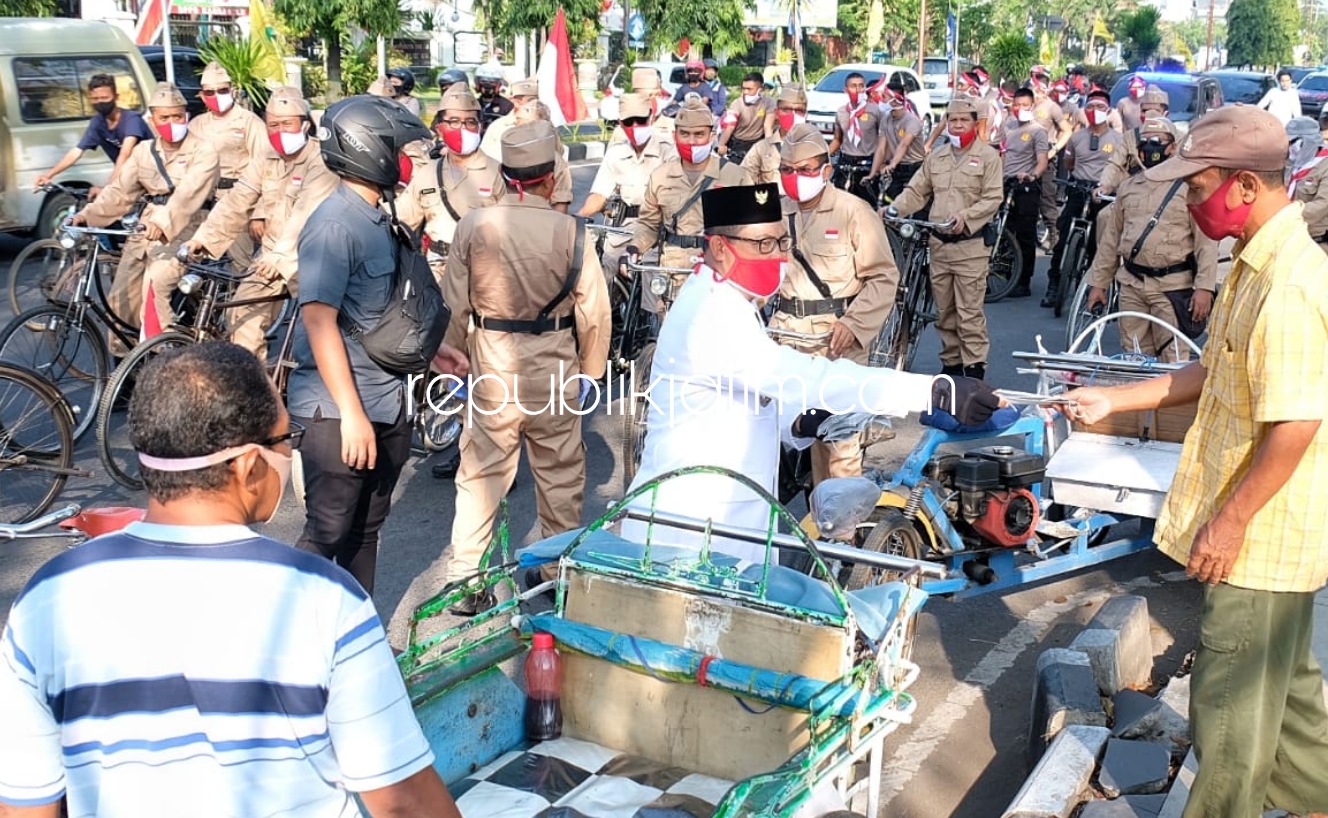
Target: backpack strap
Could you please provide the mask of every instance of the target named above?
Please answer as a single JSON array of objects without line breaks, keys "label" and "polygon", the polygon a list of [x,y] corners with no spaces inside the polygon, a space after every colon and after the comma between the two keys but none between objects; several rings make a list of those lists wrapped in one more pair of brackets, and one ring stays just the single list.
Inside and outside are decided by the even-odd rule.
[{"label": "backpack strap", "polygon": [[823,299],[828,299],[832,297],[832,292],[829,286],[824,282],[803,253],[799,246],[796,227],[796,213],[789,213],[788,218],[789,231],[793,240],[792,249],[792,254],[805,271],[810,281],[820,294]]},{"label": "backpack strap", "polygon": [[[576,231],[575,235],[573,253],[570,266],[561,288],[551,301],[540,310],[536,323],[540,326],[553,324],[550,318],[551,313],[569,296],[579,280],[583,263],[586,226],[587,219],[580,217],[574,217]],[[534,334],[541,334],[538,329]]]},{"label": "backpack strap", "polygon": [[1133,246],[1126,261],[1132,263],[1140,251],[1168,205],[1185,180],[1179,179],[1172,183],[1156,212],[1152,216]]}]

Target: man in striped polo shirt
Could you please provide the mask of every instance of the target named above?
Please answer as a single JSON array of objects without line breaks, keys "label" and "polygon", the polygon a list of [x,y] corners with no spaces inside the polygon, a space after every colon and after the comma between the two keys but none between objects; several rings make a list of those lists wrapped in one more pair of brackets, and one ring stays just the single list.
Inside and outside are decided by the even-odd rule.
[{"label": "man in striped polo shirt", "polygon": [[271,519],[278,507],[302,429],[291,424],[256,357],[236,345],[216,342],[165,353],[142,374],[130,408],[131,430],[149,496],[146,520],[61,554],[40,569],[15,601],[0,646],[0,814],[55,818],[65,797],[69,816],[177,817],[182,816],[361,816],[353,792],[373,816],[459,817],[454,801],[432,767],[433,755],[422,734],[371,600],[350,574],[333,562],[259,535],[248,526]]}]

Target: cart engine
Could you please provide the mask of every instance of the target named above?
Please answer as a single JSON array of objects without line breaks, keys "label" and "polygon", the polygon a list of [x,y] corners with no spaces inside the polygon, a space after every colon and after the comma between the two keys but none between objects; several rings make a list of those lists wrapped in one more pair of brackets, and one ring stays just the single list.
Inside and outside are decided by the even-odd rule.
[{"label": "cart engine", "polygon": [[1046,461],[1043,456],[1009,446],[998,445],[985,447],[958,454],[937,455],[928,463],[927,476],[941,483],[953,497],[947,505],[947,512],[962,532],[966,528],[984,544],[1011,547],[1023,546],[1033,536],[1040,517],[1038,500],[1027,488],[1043,482]]}]

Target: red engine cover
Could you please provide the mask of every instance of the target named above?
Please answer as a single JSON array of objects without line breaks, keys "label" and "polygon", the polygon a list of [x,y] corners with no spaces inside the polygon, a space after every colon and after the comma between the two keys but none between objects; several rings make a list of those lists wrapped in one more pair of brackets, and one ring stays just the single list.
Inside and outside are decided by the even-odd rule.
[{"label": "red engine cover", "polygon": [[990,492],[986,495],[984,513],[972,522],[973,528],[986,540],[1007,547],[1022,546],[1032,537],[1040,518],[1040,511],[1037,499],[1026,489],[1021,488],[1004,491]]}]

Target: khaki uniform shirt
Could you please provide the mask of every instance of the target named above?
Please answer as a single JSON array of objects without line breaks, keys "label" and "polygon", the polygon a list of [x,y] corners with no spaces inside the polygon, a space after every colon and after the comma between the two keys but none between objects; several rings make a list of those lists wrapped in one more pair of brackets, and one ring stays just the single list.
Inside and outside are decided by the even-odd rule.
[{"label": "khaki uniform shirt", "polygon": [[1090,129],[1086,128],[1075,132],[1066,146],[1065,155],[1072,158],[1073,163],[1072,178],[1085,181],[1099,181],[1107,165],[1113,156],[1124,153],[1122,136],[1108,128],[1100,135],[1094,135]]},{"label": "khaki uniform shirt", "polygon": [[1054,146],[1071,128],[1071,121],[1067,119],[1063,109],[1057,104],[1048,98],[1036,103],[1033,110],[1034,114],[1034,123],[1041,125],[1046,131],[1049,142]]},{"label": "khaki uniform shirt", "polygon": [[749,174],[752,184],[779,183],[779,175],[778,168],[781,163],[780,154],[784,135],[778,132],[760,141],[749,150],[742,163],[742,168]]},{"label": "khaki uniform shirt", "polygon": [[[840,321],[851,331],[858,343],[857,355],[846,356],[865,362],[866,351],[874,340],[894,304],[899,274],[882,221],[870,206],[854,195],[833,187],[827,187],[815,207],[804,210],[787,197],[783,197],[786,221],[791,215],[796,244],[819,278],[829,289],[831,298],[856,297],[840,319],[831,314],[802,318],[777,310],[770,325],[803,332],[821,333]],[[825,298],[812,282],[803,265],[790,253],[787,270],[779,291],[781,298],[819,300]],[[824,352],[829,340],[819,343],[819,349],[807,348],[808,352]]]},{"label": "khaki uniform shirt", "polygon": [[765,120],[776,115],[776,104],[774,100],[762,94],[755,105],[748,105],[740,95],[729,105],[729,112],[737,116],[737,122],[730,137],[750,142],[765,138]]},{"label": "khaki uniform shirt", "polygon": [[324,166],[318,143],[310,140],[293,158],[285,159],[273,153],[266,159],[252,164],[228,196],[220,201],[194,236],[213,257],[219,257],[247,228],[253,213],[262,211],[266,222],[262,245],[264,259],[276,262],[283,278],[289,281],[296,275],[299,235],[310,214],[338,186],[339,178]]},{"label": "khaki uniform shirt", "polygon": [[1193,288],[1216,291],[1218,244],[1204,235],[1189,216],[1184,185],[1173,196],[1133,262],[1146,267],[1162,268],[1181,263],[1193,252],[1197,263],[1198,275],[1183,271],[1160,277],[1138,277],[1127,271],[1123,265],[1141,234],[1158,210],[1172,182],[1149,182],[1143,174],[1138,174],[1121,183],[1116,201],[1099,214],[1097,225],[1097,250],[1088,274],[1091,286],[1107,289],[1114,276],[1122,285],[1142,288],[1146,292],[1162,292]]},{"label": "khaki uniform shirt", "polygon": [[906,110],[901,117],[895,118],[892,113],[887,112],[880,120],[880,131],[886,143],[885,164],[891,162],[898,147],[905,137],[911,135],[913,138],[901,162],[905,164],[913,164],[922,162],[927,154],[924,149],[923,122],[914,114]]},{"label": "khaki uniform shirt", "polygon": [[484,133],[481,143],[480,150],[496,161],[500,163],[502,158],[501,147],[502,135],[516,124],[516,117],[514,112],[502,116],[490,124]]},{"label": "khaki uniform shirt", "polygon": [[1105,192],[1115,191],[1126,178],[1142,167],[1138,156],[1138,130],[1134,129],[1122,133],[1122,149],[1110,158],[1099,179],[1099,187]]},{"label": "khaki uniform shirt", "polygon": [[1310,236],[1317,242],[1324,244],[1324,238],[1328,231],[1328,182],[1328,159],[1325,159],[1309,171],[1308,175],[1298,181],[1294,191],[1294,201],[1303,204],[1303,217],[1308,227]]},{"label": "khaki uniform shirt", "polygon": [[[958,214],[964,218],[967,235],[976,236],[996,213],[1004,199],[1001,160],[995,149],[975,139],[966,151],[957,151],[948,141],[939,145],[929,153],[921,168],[893,204],[901,214],[913,214],[932,200],[929,220],[943,223]],[[989,252],[983,241],[973,240],[950,245],[950,253],[956,253],[960,247],[975,257],[985,257]],[[941,242],[933,237],[933,248]]]},{"label": "khaki uniform shirt", "polygon": [[497,161],[477,151],[465,166],[453,162],[448,153],[436,160],[432,160],[415,172],[407,189],[396,198],[397,217],[410,228],[426,233],[433,242],[449,245],[453,242],[458,220],[453,218],[443,200],[444,191],[451,208],[460,219],[473,210],[497,203],[505,191],[505,184]]},{"label": "khaki uniform shirt", "polygon": [[638,207],[643,204],[647,187],[651,174],[664,163],[678,158],[673,142],[665,142],[653,136],[642,148],[639,154],[633,147],[626,143],[608,145],[589,192],[607,197],[617,191],[626,205]]},{"label": "khaki uniform shirt", "polygon": [[216,151],[204,140],[189,135],[176,149],[168,149],[163,141],[151,140],[139,143],[123,166],[115,181],[105,187],[96,199],[83,210],[89,224],[98,227],[107,226],[130,212],[140,197],[146,195],[164,195],[170,193],[170,185],[162,176],[153,157],[153,151],[157,150],[176,189],[165,205],[147,204],[142,214],[142,222],[155,224],[165,233],[167,243],[187,239],[183,234],[201,222],[205,205],[212,195],[219,177],[219,163]]},{"label": "khaki uniform shirt", "polygon": [[[836,124],[842,135],[840,150],[844,155],[856,157],[870,157],[874,155],[880,136],[880,120],[884,114],[877,104],[867,101],[856,114],[851,115],[848,105],[843,106],[836,111]],[[851,134],[851,116],[856,118],[857,125],[861,132],[859,140],[855,143]]]},{"label": "khaki uniform shirt", "polygon": [[[700,198],[696,194],[705,179],[711,179],[710,188],[749,184],[748,175],[740,165],[712,155],[694,182],[688,178],[680,159],[664,163],[651,174],[638,220],[634,229],[634,244],[643,252],[664,241],[664,231],[682,236],[702,236],[704,231],[703,213]],[[665,244],[660,252],[666,266],[690,266],[686,259],[701,252],[696,248],[680,248]],[[687,209],[679,212],[685,204]]]},{"label": "khaki uniform shirt", "polygon": [[1118,102],[1116,110],[1119,114],[1122,128],[1126,130],[1134,130],[1142,124],[1142,115],[1139,102],[1132,97],[1127,95]]},{"label": "khaki uniform shirt", "polygon": [[[258,162],[277,156],[269,141],[265,123],[249,110],[235,106],[224,115],[219,116],[209,111],[199,115],[190,120],[188,128],[191,135],[209,143],[218,154],[221,179],[229,179],[237,182],[244,177],[252,162]],[[219,199],[229,191],[218,190]]]},{"label": "khaki uniform shirt", "polygon": [[[561,364],[564,380],[579,372],[597,380],[605,374],[611,321],[607,286],[598,257],[588,246],[583,251],[583,267],[572,290],[550,317],[574,316],[576,330],[550,331],[539,335],[470,328],[472,317],[531,321],[559,293],[570,271],[577,230],[576,218],[552,210],[547,200],[529,193],[522,199],[508,195],[496,206],[470,211],[458,225],[443,279],[444,298],[453,311],[446,338],[450,345],[467,349],[475,382],[473,396],[498,403],[518,398],[533,411],[560,391],[556,383]],[[574,402],[581,381],[572,379],[562,394]]]},{"label": "khaki uniform shirt", "polygon": [[1028,123],[1020,123],[1011,118],[1004,127],[1004,137],[1003,174],[1005,178],[1015,177],[1021,174],[1032,174],[1036,169],[1039,158],[1047,155],[1051,137],[1047,130],[1035,120]]}]

